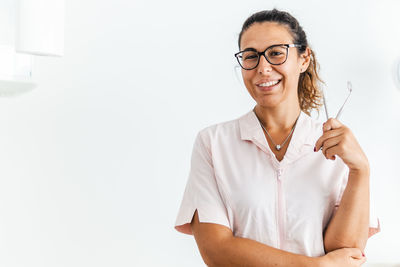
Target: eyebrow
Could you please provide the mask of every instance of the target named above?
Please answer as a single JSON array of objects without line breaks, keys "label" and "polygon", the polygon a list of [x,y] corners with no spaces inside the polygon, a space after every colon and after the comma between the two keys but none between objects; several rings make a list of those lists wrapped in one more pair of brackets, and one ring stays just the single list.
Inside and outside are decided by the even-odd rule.
[{"label": "eyebrow", "polygon": [[[258,52],[255,48],[251,47],[247,47],[249,48],[245,48],[244,50],[241,50],[241,52],[250,51]],[[272,47],[284,45],[288,45],[284,43],[279,43],[281,44],[276,44],[268,46],[264,51]]]},{"label": "eyebrow", "polygon": [[251,51],[258,52],[255,48],[249,47],[247,48],[246,48],[243,50],[240,51]]}]

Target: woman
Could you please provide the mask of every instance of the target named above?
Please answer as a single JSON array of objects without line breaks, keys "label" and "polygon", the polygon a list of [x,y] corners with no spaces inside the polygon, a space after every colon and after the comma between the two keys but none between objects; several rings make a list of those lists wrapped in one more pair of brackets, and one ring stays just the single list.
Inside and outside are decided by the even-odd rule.
[{"label": "woman", "polygon": [[239,52],[235,54],[241,67],[245,86],[257,104],[254,109],[238,119],[210,126],[199,132],[193,148],[190,174],[175,226],[178,231],[188,234],[193,234],[205,263],[210,266],[359,266],[366,261],[363,253],[368,237],[373,234],[369,224],[369,164],[367,158],[350,130],[338,120],[330,119],[322,125],[309,116],[311,110],[319,108],[321,95],[318,86],[317,63],[314,54],[308,45],[306,35],[297,21],[289,13],[275,10],[257,12],[246,20],[239,36]]}]

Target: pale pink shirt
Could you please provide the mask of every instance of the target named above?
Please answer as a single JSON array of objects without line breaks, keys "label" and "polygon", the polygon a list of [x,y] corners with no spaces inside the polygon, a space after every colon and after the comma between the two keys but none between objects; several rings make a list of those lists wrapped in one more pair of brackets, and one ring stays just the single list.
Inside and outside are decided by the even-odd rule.
[{"label": "pale pink shirt", "polygon": [[[216,223],[228,227],[235,236],[248,238],[282,250],[313,257],[324,255],[323,233],[340,201],[348,180],[348,168],[338,156],[334,161],[326,159],[320,151],[314,153],[313,149],[317,140],[322,134],[322,124],[314,120],[306,114],[301,112],[284,158],[279,162],[269,147],[261,126],[253,110],[238,119],[209,126],[198,133],[192,152],[191,168],[183,198],[174,228],[183,233],[192,234],[190,223],[197,208],[200,222]],[[370,235],[379,230],[379,225],[371,223]]]}]

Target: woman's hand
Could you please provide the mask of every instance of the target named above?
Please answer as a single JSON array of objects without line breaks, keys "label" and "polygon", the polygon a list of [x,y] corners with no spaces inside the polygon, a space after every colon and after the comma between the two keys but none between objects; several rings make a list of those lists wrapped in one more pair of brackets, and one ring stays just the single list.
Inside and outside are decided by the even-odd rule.
[{"label": "woman's hand", "polygon": [[323,134],[317,141],[315,146],[314,151],[319,151],[321,147],[323,147],[322,152],[327,159],[335,160],[335,155],[339,156],[349,168],[351,170],[356,171],[363,170],[361,171],[369,170],[369,165],[368,160],[366,156],[357,141],[350,129],[334,118],[329,118],[323,125]]},{"label": "woman's hand", "polygon": [[366,258],[365,258],[360,250],[356,248],[343,248],[331,252],[321,257],[320,264],[321,267],[336,267],[338,266],[343,267],[360,266],[364,263],[366,262]]}]

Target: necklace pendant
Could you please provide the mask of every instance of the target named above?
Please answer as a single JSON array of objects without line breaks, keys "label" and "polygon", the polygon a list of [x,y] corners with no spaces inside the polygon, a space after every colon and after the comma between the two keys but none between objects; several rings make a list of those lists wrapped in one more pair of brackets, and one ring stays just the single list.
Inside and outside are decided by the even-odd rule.
[{"label": "necklace pendant", "polygon": [[280,151],[279,150],[281,149],[281,146],[280,145],[276,145],[276,150]]}]

